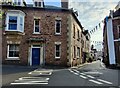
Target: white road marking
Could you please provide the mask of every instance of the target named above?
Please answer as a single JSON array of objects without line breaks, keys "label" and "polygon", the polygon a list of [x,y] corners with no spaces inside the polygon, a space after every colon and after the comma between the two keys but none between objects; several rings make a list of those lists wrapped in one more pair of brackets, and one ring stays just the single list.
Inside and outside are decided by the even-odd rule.
[{"label": "white road marking", "polygon": [[23,77],[19,78],[19,80],[49,80],[49,78],[39,77]]},{"label": "white road marking", "polygon": [[32,72],[36,72],[45,73],[53,72],[53,70],[35,70]]},{"label": "white road marking", "polygon": [[103,84],[103,83],[93,80],[88,80],[97,84]]},{"label": "white road marking", "polygon": [[42,72],[44,73],[40,72],[33,72],[35,71],[29,73],[27,74],[34,75],[52,75],[52,72],[46,73],[48,72]]},{"label": "white road marking", "polygon": [[11,85],[23,85],[26,84],[35,85],[39,84],[37,85],[42,84],[49,84],[47,83],[35,83],[28,82],[24,83],[11,83]]},{"label": "white road marking", "polygon": [[90,75],[88,75],[86,76],[93,79],[94,78],[96,78]]},{"label": "white road marking", "polygon": [[41,83],[45,82],[49,82],[46,80],[16,80],[14,81],[18,83],[19,81],[19,83],[24,82],[22,83],[26,82],[25,83],[27,82],[28,84],[28,82],[32,83],[30,82],[34,83],[43,82]]},{"label": "white road marking", "polygon": [[88,78],[82,75],[79,76],[85,79],[86,79]]},{"label": "white road marking", "polygon": [[103,73],[96,71],[92,71],[94,72],[85,72],[83,73],[90,74],[103,74]]},{"label": "white road marking", "polygon": [[78,73],[79,73],[79,71],[74,69],[73,70]]},{"label": "white road marking", "polygon": [[32,72],[27,73],[30,74],[32,74]]},{"label": "white road marking", "polygon": [[74,72],[75,75],[79,75],[79,74]]},{"label": "white road marking", "polygon": [[73,73],[75,72],[70,69],[69,70],[69,71]]},{"label": "white road marking", "polygon": [[96,79],[99,81],[109,84],[114,84],[112,83],[111,82],[100,79]]},{"label": "white road marking", "polygon": [[81,73],[79,74],[84,75],[85,75],[87,74]]}]

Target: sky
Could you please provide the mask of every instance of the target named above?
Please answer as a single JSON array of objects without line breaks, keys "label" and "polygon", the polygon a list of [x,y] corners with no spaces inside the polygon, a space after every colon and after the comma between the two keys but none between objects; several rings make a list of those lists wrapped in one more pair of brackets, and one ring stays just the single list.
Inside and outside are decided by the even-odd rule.
[{"label": "sky", "polygon": [[[79,15],[78,18],[80,21],[85,30],[90,30],[88,31],[92,30],[98,26],[97,28],[97,32],[96,30],[95,32],[91,34],[91,41],[103,41],[103,26],[102,19],[103,21],[105,17],[109,15],[110,10],[114,10],[116,5],[117,5],[120,0],[98,0],[100,1],[96,0],[70,0],[70,8],[74,8],[74,10],[77,10]],[[93,43],[96,49],[97,47],[97,50],[102,50],[102,44],[96,44],[92,42],[91,43],[92,45]],[[101,25],[100,29],[99,27],[99,22]]]},{"label": "sky", "polygon": [[[47,5],[53,5],[58,7],[62,6],[61,5],[60,1],[62,0],[44,0],[46,6]],[[24,0],[28,3],[33,3],[33,0]]]},{"label": "sky", "polygon": [[[90,31],[97,27],[100,22],[101,26],[100,28],[98,27],[96,32],[95,30],[95,32],[91,34],[91,41],[103,41],[103,28],[102,19],[103,21],[105,17],[109,15],[110,10],[115,10],[115,6],[117,5],[120,0],[98,0],[100,1],[96,0],[69,0],[69,8],[74,8],[74,10],[78,11],[79,16],[78,17],[78,18],[85,30],[89,30]],[[45,4],[50,5],[58,6],[59,8],[60,4],[60,0],[44,0],[45,2]],[[99,49],[97,50],[102,50],[102,44],[96,44],[92,42],[90,43],[93,44],[94,44],[95,48]],[[33,0],[26,0],[27,2],[28,3],[29,3]],[[57,2],[59,3],[56,3]]]}]

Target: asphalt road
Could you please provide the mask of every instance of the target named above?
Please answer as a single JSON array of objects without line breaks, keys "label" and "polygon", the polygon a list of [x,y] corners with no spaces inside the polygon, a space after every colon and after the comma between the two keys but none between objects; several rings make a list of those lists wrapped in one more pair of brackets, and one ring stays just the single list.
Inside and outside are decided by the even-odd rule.
[{"label": "asphalt road", "polygon": [[100,61],[95,61],[95,62],[87,64],[82,67],[78,68],[74,68],[58,69],[40,69],[42,68],[35,70],[29,71],[29,70],[22,72],[21,72],[10,74],[3,75],[3,84],[4,84],[3,88],[36,88],[49,87],[53,88],[60,87],[67,87],[78,88],[82,87],[93,88],[97,86],[97,88],[101,87],[104,88],[120,88],[118,87],[120,84],[119,85],[120,74],[119,76],[120,70],[112,69],[108,69],[103,66]]}]

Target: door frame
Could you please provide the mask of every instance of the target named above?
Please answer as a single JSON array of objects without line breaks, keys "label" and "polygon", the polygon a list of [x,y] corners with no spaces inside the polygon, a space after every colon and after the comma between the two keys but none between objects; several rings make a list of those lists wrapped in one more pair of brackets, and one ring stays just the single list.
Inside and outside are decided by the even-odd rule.
[{"label": "door frame", "polygon": [[31,50],[30,55],[30,66],[32,66],[32,49],[35,48],[40,49],[40,55],[39,53],[40,57],[40,66],[41,64],[41,47],[37,47],[33,45],[31,45],[31,49],[30,52]]}]

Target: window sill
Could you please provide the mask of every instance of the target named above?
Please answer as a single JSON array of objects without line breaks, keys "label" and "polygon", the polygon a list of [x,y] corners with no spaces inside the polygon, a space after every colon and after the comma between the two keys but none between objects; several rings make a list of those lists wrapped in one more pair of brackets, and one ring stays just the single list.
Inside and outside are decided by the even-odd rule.
[{"label": "window sill", "polygon": [[54,34],[57,36],[61,36],[61,34]]},{"label": "window sill", "polygon": [[32,33],[35,34],[42,34],[40,33]]},{"label": "window sill", "polygon": [[25,33],[24,32],[16,31],[6,31],[2,34],[6,35],[8,34],[17,35],[25,35]]},{"label": "window sill", "polygon": [[16,57],[17,58],[13,57],[14,58],[9,57],[6,59],[4,60],[20,60],[20,59]]},{"label": "window sill", "polygon": [[55,59],[60,59],[60,57],[55,57]]}]

